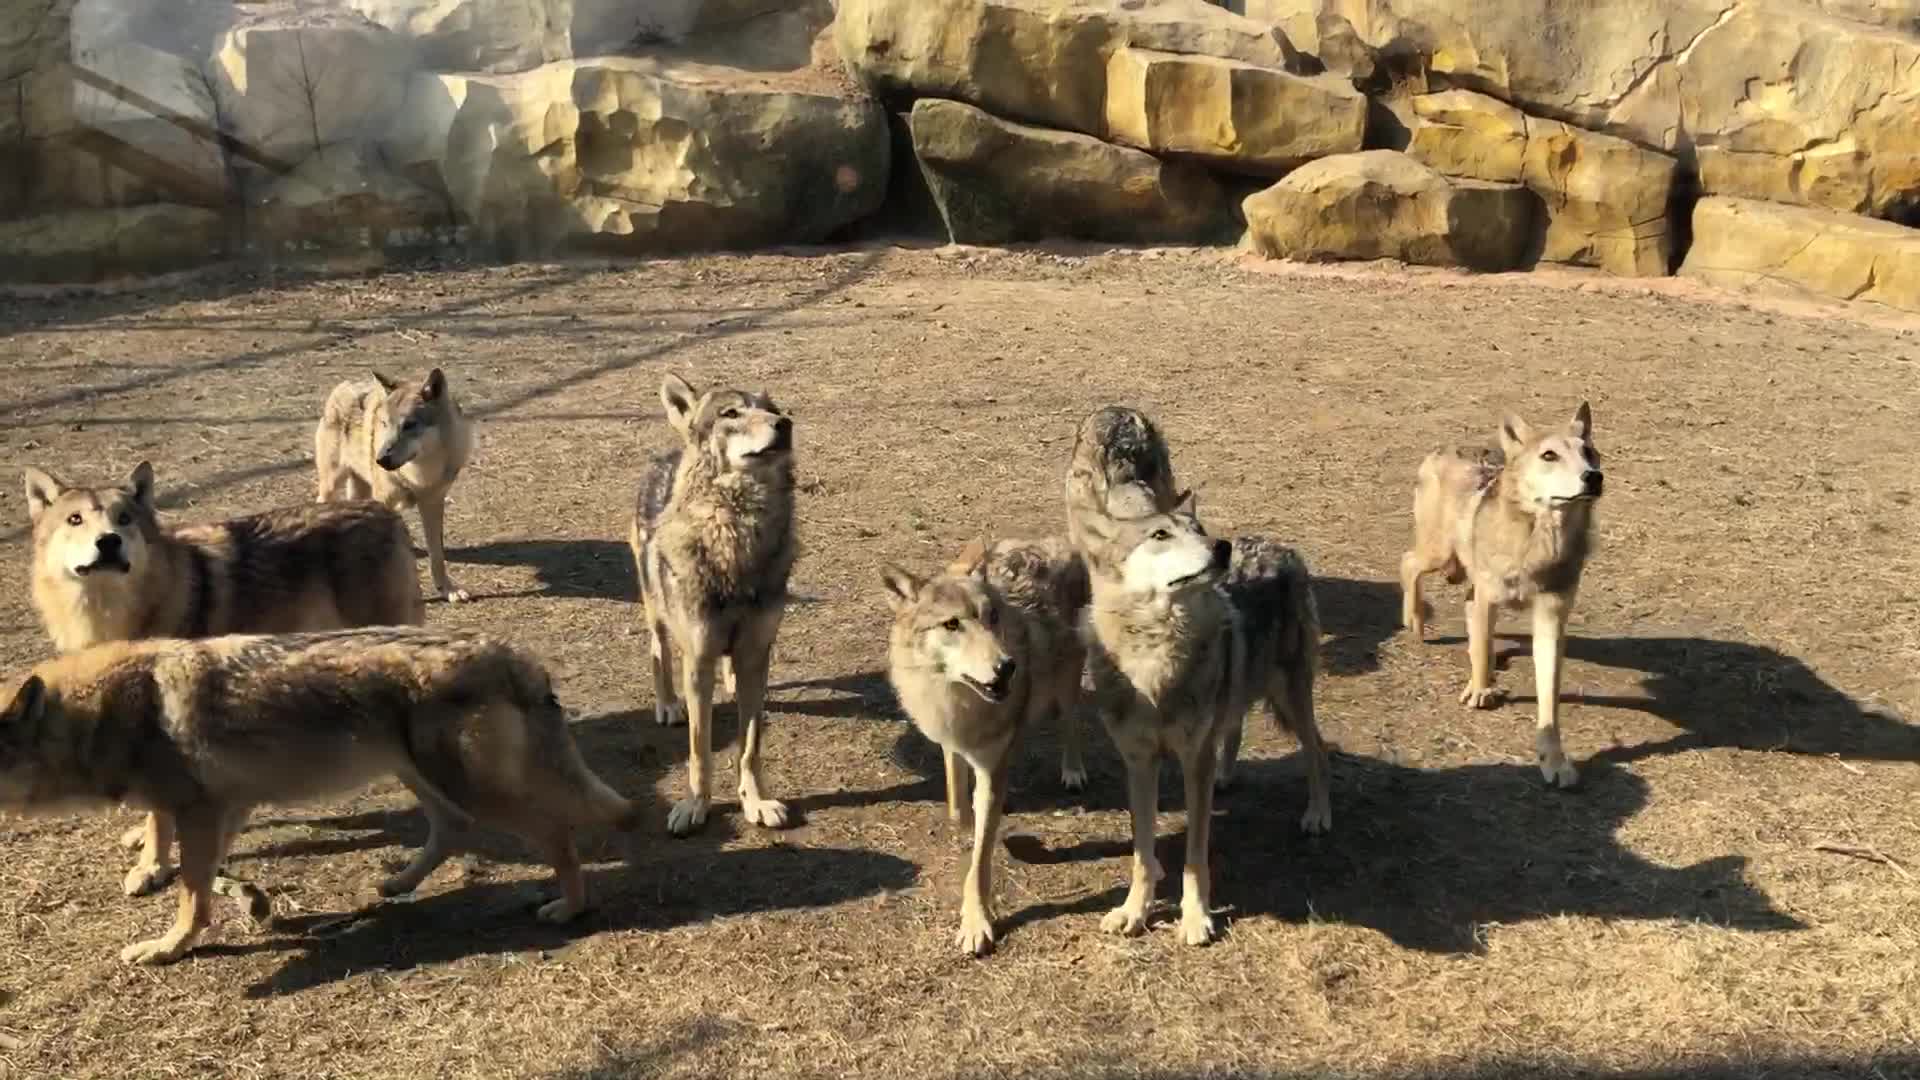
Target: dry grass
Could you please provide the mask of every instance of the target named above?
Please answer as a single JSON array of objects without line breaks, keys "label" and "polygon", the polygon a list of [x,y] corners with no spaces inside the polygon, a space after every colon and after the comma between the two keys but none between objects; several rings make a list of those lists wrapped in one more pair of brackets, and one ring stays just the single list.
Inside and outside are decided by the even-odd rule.
[{"label": "dry grass", "polygon": [[[543,872],[506,841],[431,880],[416,903],[366,910],[375,882],[425,830],[392,786],[336,806],[266,811],[240,842],[239,867],[275,890],[283,925],[258,935],[229,920],[189,962],[156,972],[119,966],[115,949],[166,922],[172,898],[121,898],[120,815],[11,822],[0,878],[0,1076],[1153,1076],[1913,1075],[1920,1070],[1920,894],[1902,867],[1920,871],[1919,703],[1914,471],[1898,453],[1920,401],[1913,330],[1744,309],[1676,291],[1591,290],[1394,272],[1262,275],[1213,256],[859,251],[580,267],[398,273],[328,281],[220,279],[113,296],[13,302],[0,317],[4,460],[104,478],[152,457],[175,519],[206,519],[308,497],[312,419],[329,384],[367,369],[443,364],[484,422],[482,448],[449,516],[456,571],[479,602],[429,612],[434,624],[510,632],[552,657],[596,767],[663,813],[682,781],[683,735],[653,729],[622,523],[643,452],[669,439],[654,397],[660,370],[772,388],[797,413],[805,483],[799,594],[776,654],[770,775],[806,818],[783,835],[744,829],[724,810],[699,839],[644,836],[645,871],[630,874],[599,847],[600,912],[569,934],[532,925]],[[1291,746],[1257,722],[1240,787],[1226,801],[1215,844],[1228,936],[1204,951],[1096,932],[1125,875],[1121,770],[1099,735],[1084,800],[1057,791],[1051,733],[1037,737],[1017,775],[1001,889],[1002,953],[973,963],[950,947],[965,844],[944,827],[935,753],[899,718],[880,674],[886,625],[873,574],[883,559],[931,567],[971,535],[1057,529],[1060,473],[1077,417],[1109,399],[1139,404],[1159,417],[1212,525],[1291,538],[1315,564],[1329,631],[1321,727],[1336,742],[1334,835],[1309,841],[1294,830],[1305,789]],[[1612,483],[1571,649],[1567,743],[1587,779],[1577,794],[1545,791],[1531,767],[1526,646],[1500,676],[1516,700],[1484,714],[1454,704],[1465,650],[1396,636],[1393,569],[1406,538],[1410,473],[1424,449],[1487,432],[1504,405],[1548,419],[1590,396]],[[48,650],[26,601],[21,494],[0,486],[6,561],[19,572],[0,612],[0,667],[18,669]],[[1459,635],[1458,594],[1442,593],[1441,633]],[[1178,834],[1177,787],[1166,787],[1165,842]]]}]

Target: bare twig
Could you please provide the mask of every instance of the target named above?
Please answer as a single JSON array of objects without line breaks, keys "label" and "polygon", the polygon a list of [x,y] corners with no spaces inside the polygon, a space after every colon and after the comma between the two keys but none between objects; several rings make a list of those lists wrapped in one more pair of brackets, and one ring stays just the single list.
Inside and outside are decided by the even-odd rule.
[{"label": "bare twig", "polygon": [[1841,855],[1878,863],[1888,866],[1898,873],[1902,879],[1910,883],[1914,880],[1912,876],[1899,862],[1872,845],[1857,845],[1822,842],[1813,845],[1813,850],[1821,852]]}]

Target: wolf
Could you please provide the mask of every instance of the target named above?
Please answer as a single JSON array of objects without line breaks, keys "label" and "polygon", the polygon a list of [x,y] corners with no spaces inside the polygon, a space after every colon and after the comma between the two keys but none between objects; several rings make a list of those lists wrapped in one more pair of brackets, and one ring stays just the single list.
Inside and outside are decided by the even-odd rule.
[{"label": "wolf", "polygon": [[1127,767],[1134,853],[1131,887],[1123,903],[1104,916],[1102,930],[1131,935],[1144,931],[1155,883],[1163,876],[1154,851],[1159,756],[1166,752],[1180,760],[1186,788],[1187,842],[1180,929],[1183,942],[1201,946],[1214,938],[1208,849],[1216,763],[1227,728],[1237,728],[1256,699],[1265,698],[1278,721],[1299,739],[1307,768],[1309,804],[1300,822],[1304,831],[1317,834],[1331,827],[1328,758],[1313,714],[1319,623],[1307,566],[1295,551],[1265,538],[1211,539],[1200,523],[1190,492],[1169,512],[1106,520],[1090,518],[1098,557],[1089,560],[1091,599],[1082,622],[1100,714]]},{"label": "wolf", "polygon": [[766,723],[764,705],[772,649],[784,612],[790,575],[799,551],[794,509],[793,421],[768,395],[724,388],[701,392],[669,372],[659,392],[669,422],[682,439],[683,447],[654,457],[639,489],[629,537],[650,635],[657,721],[669,725],[686,716],[689,729],[689,795],[672,806],[667,825],[673,835],[684,836],[704,825],[712,802],[711,750],[715,674],[722,657],[728,659],[742,728],[737,787],[743,816],[755,824],[776,829],[788,824],[788,807],[770,796],[760,765],[760,743]]},{"label": "wolf", "polygon": [[[573,838],[575,828],[633,829],[637,807],[599,780],[580,757],[545,667],[532,654],[492,639],[394,627],[301,634],[110,642],[44,662],[16,681],[0,723],[0,809],[41,814],[123,802],[163,812],[177,822],[181,846],[180,900],[176,922],[166,934],[122,949],[121,959],[138,964],[167,964],[186,954],[210,922],[215,875],[234,833],[253,807],[329,797],[395,776],[418,796],[430,823],[428,840],[409,865],[380,886],[387,896],[411,891],[456,849],[457,831],[477,821],[517,832],[536,846],[553,868],[561,895],[537,910],[542,922],[565,923],[587,909],[588,899]],[[271,910],[257,890],[244,885],[257,917]]]},{"label": "wolf", "polygon": [[[923,733],[943,748],[949,819],[974,831],[973,850],[963,890],[958,945],[968,955],[984,956],[994,948],[991,860],[1003,811],[1009,764],[1023,729],[1057,711],[1063,725],[1063,777],[1072,787],[1085,783],[1075,711],[1086,653],[1076,625],[1089,596],[1085,565],[1063,539],[972,542],[943,572],[924,579],[890,563],[880,574],[894,618],[889,639],[889,678],[904,709]],[[970,813],[967,799],[968,771],[975,777]]]},{"label": "wolf", "polygon": [[1593,544],[1594,508],[1605,487],[1600,455],[1593,442],[1590,404],[1583,401],[1568,424],[1537,430],[1517,416],[1508,415],[1499,428],[1497,450],[1433,452],[1420,465],[1413,501],[1414,542],[1401,561],[1404,626],[1420,641],[1432,611],[1420,592],[1423,576],[1440,571],[1449,583],[1470,582],[1467,610],[1470,674],[1460,702],[1475,708],[1490,708],[1497,699],[1491,680],[1496,613],[1501,609],[1530,609],[1536,690],[1536,749],[1538,765],[1547,784],[1565,788],[1578,783],[1578,771],[1564,755],[1558,717],[1566,627]]},{"label": "wolf", "polygon": [[[216,523],[163,527],[155,509],[155,469],[143,460],[122,487],[78,487],[36,468],[25,470],[25,493],[33,530],[32,598],[56,651],[72,652],[110,641],[150,638],[195,638],[241,632],[271,633],[422,622],[423,604],[405,524],[393,510],[365,501],[282,509]],[[163,886],[172,874],[173,825],[163,812],[150,814],[144,827],[128,833],[122,842],[143,852],[123,883],[127,895],[142,895]]]},{"label": "wolf", "polygon": [[1169,449],[1155,424],[1140,410],[1109,404],[1088,415],[1078,427],[1065,481],[1068,539],[1084,555],[1092,541],[1087,520],[1142,516],[1169,511],[1188,494],[1176,488]]},{"label": "wolf", "polygon": [[419,511],[431,577],[440,596],[448,602],[465,602],[471,594],[451,581],[446,567],[444,533],[446,496],[472,453],[475,426],[451,395],[442,369],[435,367],[420,381],[404,384],[377,371],[368,379],[342,381],[327,397],[314,439],[319,501],[372,499],[398,511],[412,506]]}]

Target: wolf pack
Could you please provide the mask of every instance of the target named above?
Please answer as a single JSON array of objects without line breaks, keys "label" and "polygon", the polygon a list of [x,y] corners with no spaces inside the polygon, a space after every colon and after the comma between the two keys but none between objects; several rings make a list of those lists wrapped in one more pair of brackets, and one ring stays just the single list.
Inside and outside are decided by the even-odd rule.
[{"label": "wolf pack", "polygon": [[[404,509],[418,511],[433,588],[449,603],[471,599],[447,574],[445,501],[474,448],[474,426],[438,368],[414,382],[376,376],[342,383],[326,398],[316,432],[317,502],[214,523],[163,524],[151,465],[142,461],[122,486],[78,486],[31,467],[24,477],[33,538],[32,598],[56,654],[0,688],[0,810],[33,814],[122,805],[147,814],[122,840],[138,853],[124,892],[147,895],[178,879],[178,916],[164,935],[122,949],[126,962],[166,964],[189,953],[225,897],[257,924],[272,920],[272,898],[227,869],[227,850],[256,807],[327,799],[391,778],[409,788],[430,827],[413,861],[378,885],[384,897],[413,893],[476,827],[518,834],[552,867],[556,894],[536,918],[562,924],[590,909],[575,833],[647,828],[638,805],[594,773],[577,748],[547,664],[529,650],[490,636],[430,629]],[[1210,536],[1157,425],[1138,409],[1107,405],[1080,422],[1064,476],[1065,529],[1054,537],[975,539],[942,567],[879,566],[876,585],[894,614],[886,641],[888,676],[904,712],[944,753],[948,817],[973,837],[955,944],[968,955],[995,948],[993,864],[1013,760],[1027,729],[1058,725],[1064,788],[1085,786],[1080,706],[1090,702],[1124,764],[1133,831],[1130,886],[1100,929],[1125,936],[1143,933],[1163,870],[1154,850],[1160,760],[1176,758],[1183,774],[1187,826],[1177,933],[1189,945],[1216,939],[1209,848],[1214,792],[1231,782],[1247,714],[1261,701],[1300,744],[1308,788],[1300,828],[1318,834],[1333,826],[1328,757],[1314,715],[1321,625],[1307,562],[1273,538]],[[663,823],[674,836],[697,831],[714,811],[713,719],[717,684],[733,697],[741,726],[736,771],[739,814],[758,827],[784,828],[792,814],[770,789],[761,762],[771,661],[798,553],[794,421],[767,393],[697,388],[669,373],[659,395],[680,446],[655,457],[640,481],[628,536],[649,638],[655,719],[689,729],[686,789]],[[1425,638],[1427,575],[1469,585],[1467,706],[1493,705],[1492,635],[1499,611],[1530,612],[1537,683],[1537,763],[1548,785],[1573,786],[1579,777],[1562,750],[1557,710],[1564,632],[1590,548],[1603,476],[1584,402],[1569,421],[1540,429],[1509,415],[1492,446],[1428,455],[1413,485],[1413,543],[1400,564],[1406,630]]]}]

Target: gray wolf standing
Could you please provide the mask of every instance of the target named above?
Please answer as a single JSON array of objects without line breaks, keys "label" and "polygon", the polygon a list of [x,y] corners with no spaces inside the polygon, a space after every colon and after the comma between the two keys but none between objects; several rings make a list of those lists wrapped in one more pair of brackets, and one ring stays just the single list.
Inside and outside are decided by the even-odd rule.
[{"label": "gray wolf standing", "polygon": [[[395,512],[372,502],[309,505],[208,524],[162,527],[155,512],[153,468],[141,461],[123,487],[76,487],[38,469],[26,469],[24,486],[33,528],[32,596],[54,647],[65,654],[110,641],[150,638],[193,638],[241,632],[286,632],[422,622],[421,594],[405,524]],[[127,833],[124,844],[142,849],[141,858],[125,879],[125,892],[138,896],[163,886],[172,874],[173,824],[163,812],[150,814],[144,828]]]},{"label": "gray wolf standing", "polygon": [[376,371],[370,380],[349,380],[336,385],[326,401],[315,435],[318,501],[371,498],[398,511],[412,506],[419,510],[432,579],[439,594],[449,602],[464,602],[471,595],[451,581],[446,568],[444,534],[446,496],[471,454],[474,439],[473,424],[450,394],[443,371],[436,367],[421,381],[403,384]]},{"label": "gray wolf standing", "polygon": [[1307,767],[1309,796],[1301,828],[1313,834],[1331,827],[1327,756],[1314,718],[1313,695],[1319,628],[1307,568],[1294,551],[1262,538],[1210,540],[1193,510],[1190,494],[1170,512],[1129,519],[1088,518],[1098,555],[1090,561],[1092,596],[1083,624],[1100,712],[1127,767],[1135,859],[1128,896],[1101,922],[1104,931],[1136,935],[1145,929],[1154,887],[1162,875],[1154,844],[1159,755],[1168,753],[1180,760],[1186,788],[1187,845],[1180,927],[1183,942],[1199,946],[1213,939],[1209,847],[1214,773],[1224,731],[1241,723],[1255,699],[1265,697],[1279,722],[1299,738]]},{"label": "gray wolf standing", "polygon": [[[963,892],[957,943],[968,954],[982,956],[993,949],[991,861],[1004,805],[1009,763],[1022,730],[1056,710],[1065,725],[1063,775],[1083,782],[1075,708],[1086,654],[1075,624],[1089,597],[1085,565],[1062,540],[971,543],[945,571],[925,580],[893,565],[883,568],[882,580],[895,616],[890,636],[889,675],[900,701],[921,731],[944,749],[949,819],[974,829],[974,844]],[[975,778],[970,814],[966,797],[969,769]]]},{"label": "gray wolf standing", "polygon": [[667,825],[673,835],[686,835],[704,824],[712,801],[711,751],[715,675],[722,657],[730,661],[742,731],[737,787],[743,815],[756,824],[775,829],[787,825],[788,807],[769,796],[760,765],[760,744],[765,725],[764,704],[772,648],[783,616],[791,570],[798,553],[794,513],[793,422],[766,394],[727,389],[698,392],[679,376],[667,374],[660,398],[683,447],[655,457],[640,488],[629,536],[650,633],[657,721],[670,725],[686,714],[689,728],[689,794],[671,808]]},{"label": "gray wolf standing", "polygon": [[[179,914],[169,933],[122,949],[121,959],[140,964],[168,963],[184,955],[211,921],[215,874],[234,832],[254,806],[325,798],[391,775],[409,786],[426,810],[431,833],[411,864],[381,885],[383,894],[409,892],[455,850],[454,831],[476,820],[517,832],[535,845],[554,869],[561,896],[538,909],[541,921],[565,922],[587,908],[587,896],[572,836],[577,827],[633,828],[636,807],[600,781],[581,759],[544,667],[530,654],[495,641],[407,628],[376,628],[317,634],[110,643],[43,662],[13,688],[0,724],[0,809],[58,813],[78,805],[126,802],[167,814],[178,823],[182,858]],[[244,886],[260,915],[269,907],[253,887]]]},{"label": "gray wolf standing", "polygon": [[1450,583],[1470,582],[1467,617],[1471,674],[1459,700],[1475,708],[1492,707],[1497,697],[1491,683],[1496,612],[1501,609],[1530,609],[1537,706],[1536,749],[1539,768],[1549,784],[1571,788],[1579,776],[1563,752],[1558,716],[1565,629],[1592,546],[1593,506],[1602,495],[1604,478],[1593,442],[1590,407],[1583,401],[1569,424],[1537,431],[1518,417],[1508,416],[1500,427],[1498,451],[1435,452],[1422,461],[1414,496],[1414,545],[1402,558],[1403,624],[1421,639],[1431,611],[1421,594],[1421,578],[1439,570]]}]

